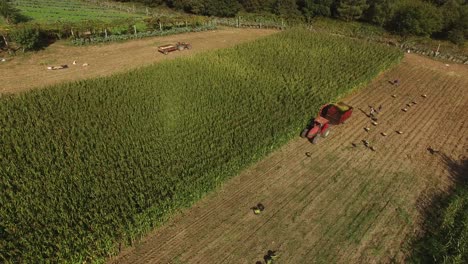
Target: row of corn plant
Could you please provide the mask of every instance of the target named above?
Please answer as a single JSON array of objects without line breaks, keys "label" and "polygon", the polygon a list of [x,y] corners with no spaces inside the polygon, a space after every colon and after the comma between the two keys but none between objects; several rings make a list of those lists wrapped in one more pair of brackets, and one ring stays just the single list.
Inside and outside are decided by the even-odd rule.
[{"label": "row of corn plant", "polygon": [[0,220],[0,262],[66,262],[77,263],[101,261],[110,255],[117,253],[119,246],[129,244],[163,222],[176,210],[190,205],[250,164],[258,160],[296,135],[322,104],[335,99],[364,84],[401,59],[402,54],[395,49],[366,42],[313,33],[303,29],[295,29],[231,48],[170,61],[118,75],[59,85],[22,94],[0,98]]}]

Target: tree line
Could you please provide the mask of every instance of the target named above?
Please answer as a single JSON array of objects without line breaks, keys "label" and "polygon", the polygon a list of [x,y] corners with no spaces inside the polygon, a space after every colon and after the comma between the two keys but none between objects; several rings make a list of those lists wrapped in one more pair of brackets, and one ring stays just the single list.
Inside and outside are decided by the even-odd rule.
[{"label": "tree line", "polygon": [[404,35],[428,36],[448,39],[457,44],[462,44],[468,37],[468,0],[114,0],[122,2],[141,2],[148,5],[166,5],[172,8],[195,14],[211,16],[232,17],[242,11],[252,13],[270,13],[284,17],[294,17],[309,21],[317,16],[330,17],[347,21],[357,21],[366,22],[380,26],[392,32]]}]

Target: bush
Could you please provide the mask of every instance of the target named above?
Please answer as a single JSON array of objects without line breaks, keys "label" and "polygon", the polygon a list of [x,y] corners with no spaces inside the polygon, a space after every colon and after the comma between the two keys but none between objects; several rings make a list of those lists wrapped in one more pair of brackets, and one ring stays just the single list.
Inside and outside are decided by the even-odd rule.
[{"label": "bush", "polygon": [[35,50],[41,47],[41,41],[40,32],[38,28],[28,27],[18,27],[12,34],[12,40],[18,44],[23,50],[23,52],[29,50]]},{"label": "bush", "polygon": [[448,37],[447,35],[448,40],[449,40],[454,43],[458,45],[463,45],[465,41],[465,35],[463,30],[459,29],[453,29],[448,32]]},{"label": "bush", "polygon": [[391,29],[403,35],[408,35],[429,36],[433,33],[441,30],[443,25],[442,14],[436,7],[428,3],[417,1],[409,1],[411,2],[406,2],[397,9],[390,25]]}]

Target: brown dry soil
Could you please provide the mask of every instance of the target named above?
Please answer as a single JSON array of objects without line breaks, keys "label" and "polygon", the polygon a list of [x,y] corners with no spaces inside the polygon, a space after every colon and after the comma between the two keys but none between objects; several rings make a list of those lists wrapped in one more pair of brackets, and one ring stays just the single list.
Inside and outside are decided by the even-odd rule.
[{"label": "brown dry soil", "polygon": [[[188,56],[205,51],[233,46],[237,44],[249,41],[278,32],[274,30],[262,29],[245,29],[224,28],[212,31],[189,33],[124,42],[93,46],[74,47],[60,43],[54,44],[42,51],[12,57],[6,62],[0,62],[0,93],[12,93],[59,83],[109,75],[119,72],[124,72],[139,67],[183,56]],[[180,41],[192,43],[192,50],[177,51],[164,55],[157,51],[157,46],[174,43]],[[57,66],[65,64],[70,68],[58,70],[47,70],[47,66]],[[84,62],[90,65],[83,68]],[[74,60],[77,64],[73,65]]]},{"label": "brown dry soil", "polygon": [[[261,261],[268,250],[276,250],[280,258],[274,263],[376,263],[403,262],[408,250],[407,241],[418,233],[421,220],[421,211],[431,194],[446,190],[453,183],[446,160],[459,161],[467,156],[468,113],[468,66],[446,64],[408,53],[400,65],[383,74],[362,90],[344,100],[355,107],[354,115],[346,124],[334,127],[329,137],[315,146],[299,137],[228,181],[217,191],[207,196],[192,207],[181,212],[133,247],[126,249],[118,256],[108,261],[112,263],[253,263]],[[383,105],[376,127],[362,111],[369,113],[369,105]],[[267,208],[259,215],[255,215],[250,208],[261,202]],[[375,152],[365,147],[361,140],[367,140],[376,148]],[[393,86],[387,82],[397,78],[402,82],[400,86]],[[428,147],[439,149],[438,153],[430,154]],[[409,107],[405,105],[413,101],[417,103]],[[409,108],[407,112],[401,111],[405,107]]]}]

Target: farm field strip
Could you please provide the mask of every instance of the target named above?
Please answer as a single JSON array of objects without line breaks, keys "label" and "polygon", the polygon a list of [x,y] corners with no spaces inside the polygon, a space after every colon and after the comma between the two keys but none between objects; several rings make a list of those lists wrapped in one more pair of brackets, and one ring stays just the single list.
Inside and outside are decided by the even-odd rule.
[{"label": "farm field strip", "polygon": [[[235,263],[251,263],[261,259],[268,249],[280,251],[280,262],[292,263],[319,262],[374,262],[403,261],[405,253],[404,243],[413,236],[420,222],[417,204],[426,190],[433,189],[442,191],[450,185],[447,169],[437,157],[429,154],[426,149],[430,144],[456,160],[466,154],[466,135],[468,125],[459,121],[460,109],[468,108],[466,94],[468,79],[462,74],[456,75],[436,68],[440,63],[409,54],[402,64],[386,73],[361,92],[353,95],[346,101],[355,107],[354,117],[346,124],[333,129],[330,137],[317,145],[311,145],[303,139],[294,140],[279,150],[226,183],[219,192],[208,196],[195,205],[196,209],[188,209],[170,221],[171,228],[163,227],[134,249],[134,255],[128,252],[118,263],[132,263],[185,261],[189,263],[210,262]],[[368,113],[368,104],[375,106],[384,105],[376,128],[369,121],[357,108],[361,108]],[[258,202],[265,204],[266,210],[257,217],[248,208]],[[376,152],[365,149],[360,143],[360,139],[367,139],[378,148]],[[413,99],[418,102],[405,113],[401,109]],[[394,87],[386,82],[395,78],[402,80],[400,86]],[[178,237],[177,241],[166,243],[174,234]],[[369,134],[362,129],[366,126],[372,127]],[[404,135],[396,135],[395,130],[404,130]],[[468,71],[458,66],[454,72]],[[357,149],[351,146],[352,142],[359,143]],[[388,137],[381,136],[380,132],[388,132]],[[311,152],[311,157],[305,157],[304,152]],[[182,233],[174,232],[177,228],[182,228]],[[427,94],[427,99],[422,99],[421,94]],[[451,127],[450,131],[443,130],[447,126]],[[207,228],[201,222],[209,222]],[[397,98],[392,98],[391,94],[397,94]],[[200,225],[192,226],[193,221]]]},{"label": "farm field strip", "polygon": [[[218,209],[220,208],[213,208],[213,211],[211,212],[215,212],[212,214],[216,214],[219,210]],[[203,218],[201,221],[202,222],[204,222],[204,220],[207,220]],[[225,206],[228,208],[230,208],[230,206]],[[233,197],[235,199],[238,197]],[[241,192],[244,190],[239,191]],[[273,165],[272,169],[274,167]],[[261,191],[263,190],[258,190]]]},{"label": "farm field strip", "polygon": [[[133,69],[182,57],[192,56],[197,53],[229,47],[277,33],[279,32],[275,30],[245,29],[228,28],[214,31],[191,33],[129,41],[124,43],[115,43],[97,46],[73,47],[58,43],[53,44],[45,50],[22,57],[18,56],[14,58],[6,64],[0,64],[0,71],[2,75],[2,82],[0,86],[0,94],[15,93],[44,87],[50,85],[66,82],[112,75]],[[182,41],[191,43],[194,48],[190,51],[178,52],[165,56],[157,52],[157,45],[177,42]],[[48,71],[46,66],[68,64],[70,68],[57,71]],[[84,63],[88,63],[89,67],[80,67]],[[79,65],[71,65],[75,59]],[[21,78],[17,77],[17,72],[21,72]]]},{"label": "farm field strip", "polygon": [[61,21],[59,20],[70,22],[84,20],[100,20],[109,21],[124,18],[142,18],[143,16],[103,7],[89,3],[77,0],[66,0],[68,1],[52,0],[45,1],[43,0],[38,1],[30,0],[15,0],[13,1],[14,6],[20,10],[22,14],[32,19],[37,22],[50,22]]},{"label": "farm field strip", "polygon": [[[174,211],[190,205],[230,177],[289,140],[311,115],[308,111],[371,80],[375,75],[398,62],[403,54],[395,49],[356,40],[347,43],[325,34],[314,34],[304,29],[295,29],[253,42],[227,49],[139,69],[123,74],[61,85],[18,95],[7,96],[0,101],[2,132],[1,142],[8,142],[2,152],[0,175],[4,180],[0,200],[7,202],[0,225],[5,227],[8,250],[0,251],[4,259],[36,261],[45,258],[51,261],[98,261],[130,244],[153,228],[162,224]],[[259,227],[253,222],[243,226],[243,233],[231,226],[256,219],[248,214],[226,219],[216,226],[207,224],[212,218],[217,219],[230,203],[235,203],[235,207],[251,205],[232,200],[212,207],[210,211],[202,213],[207,221],[196,221],[166,242],[176,245],[194,229],[226,227],[227,236],[223,241],[249,239],[243,234],[251,227]],[[216,256],[222,252],[210,252],[218,239],[213,232],[200,236],[199,240],[211,243],[208,247],[200,247],[197,251]],[[306,197],[304,192],[292,200],[287,196],[278,202],[278,210]],[[238,188],[235,195],[255,197],[257,190]],[[313,67],[302,58],[310,56],[327,64]],[[287,182],[290,192],[301,187],[300,182]],[[40,177],[46,192],[40,192],[35,183]],[[32,218],[37,209],[41,207],[41,215]],[[16,191],[17,181],[21,181],[21,189]],[[62,250],[54,250],[46,245],[54,245]],[[297,174],[304,170],[298,163]],[[168,250],[157,253],[163,258]],[[335,76],[335,65],[340,74]],[[272,209],[272,222],[276,213]],[[45,226],[39,230],[33,226]],[[257,187],[259,181],[251,183]],[[274,175],[278,170],[269,171]],[[14,248],[29,249],[21,251]]]}]

